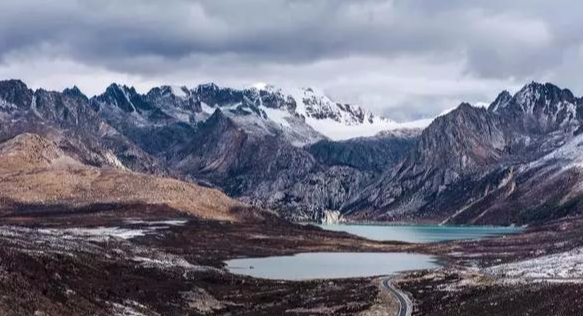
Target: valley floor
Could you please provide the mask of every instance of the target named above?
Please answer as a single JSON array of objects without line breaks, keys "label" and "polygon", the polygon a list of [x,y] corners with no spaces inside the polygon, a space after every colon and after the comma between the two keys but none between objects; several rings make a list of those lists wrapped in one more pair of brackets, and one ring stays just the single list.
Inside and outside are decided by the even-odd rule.
[{"label": "valley floor", "polygon": [[403,248],[400,244],[371,242],[344,234],[327,232],[316,228],[287,224],[275,219],[265,219],[258,223],[239,223],[199,220],[160,206],[129,205],[123,206],[103,206],[59,214],[33,214],[1,217],[0,229],[0,315],[211,315],[353,315],[385,307],[375,279],[355,279],[296,282],[271,281],[233,275],[223,270],[223,260],[245,256],[262,256],[312,251],[391,251]]},{"label": "valley floor", "polygon": [[[540,266],[531,262],[533,257],[544,257],[543,262],[550,264],[565,251],[578,248],[583,243],[580,235],[583,219],[570,219],[535,228],[516,236],[479,241],[465,241],[430,244],[408,244],[369,241],[342,233],[324,231],[316,227],[292,225],[270,217],[244,222],[199,220],[164,206],[130,205],[98,205],[59,213],[37,211],[23,215],[4,215],[0,219],[0,315],[286,315],[384,315],[399,308],[394,299],[381,290],[379,279],[371,278],[293,282],[263,280],[233,275],[223,269],[223,260],[241,257],[281,255],[313,251],[411,251],[436,254],[445,257],[448,266],[441,270],[414,272],[400,277],[394,282],[413,299],[413,315],[577,315],[583,311],[583,285],[578,274],[569,275],[569,279],[555,280],[534,279],[527,269]],[[574,251],[575,265],[578,252]]]}]

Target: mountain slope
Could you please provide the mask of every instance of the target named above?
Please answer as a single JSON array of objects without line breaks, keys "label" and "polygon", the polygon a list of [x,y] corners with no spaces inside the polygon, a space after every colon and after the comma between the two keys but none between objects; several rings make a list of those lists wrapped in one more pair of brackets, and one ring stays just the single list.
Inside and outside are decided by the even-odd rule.
[{"label": "mountain slope", "polygon": [[154,159],[117,130],[113,128],[89,107],[89,100],[76,88],[66,90],[62,93],[43,90],[31,91],[23,82],[16,80],[0,81],[0,101],[3,105],[0,109],[0,141],[9,139],[23,133],[35,133],[55,141],[62,148],[77,159],[85,163],[96,166],[114,165],[121,165],[134,170],[156,173],[164,173],[163,169],[159,167]]},{"label": "mountain slope", "polygon": [[[240,90],[219,87],[213,84],[201,85],[191,90],[166,86],[152,89],[147,95],[140,95],[132,88],[113,84],[105,93],[90,100],[93,109],[108,123],[130,139],[147,153],[154,156],[173,175],[196,182],[219,187],[230,195],[263,207],[279,209],[295,218],[308,217],[328,209],[337,209],[355,192],[374,178],[387,163],[394,164],[409,147],[415,136],[402,138],[399,134],[372,141],[360,139],[338,144],[339,148],[353,148],[351,154],[333,163],[328,156],[325,162],[316,149],[319,140],[334,144],[307,124],[309,120],[331,120],[346,127],[366,122],[365,112],[359,108],[356,112],[349,106],[340,105],[310,90],[311,98],[296,102],[297,98],[271,87],[260,89],[255,88]],[[382,159],[378,162],[369,160],[374,156]],[[339,152],[331,155],[339,157],[343,154]],[[391,155],[386,159],[382,156],[387,153]]]},{"label": "mountain slope", "polygon": [[379,173],[383,171],[389,166],[397,164],[415,145],[421,133],[420,129],[408,129],[404,130],[392,131],[379,134],[374,137],[364,137],[351,139],[343,141],[337,141],[323,140],[309,146],[308,151],[321,163],[330,166],[335,166],[340,165],[353,167],[357,169]]},{"label": "mountain slope", "polygon": [[[462,223],[496,223],[503,224],[532,222],[537,218],[551,218],[564,202],[570,187],[578,184],[578,172],[559,174],[555,163],[539,164],[538,168],[527,167],[531,163],[560,148],[577,134],[581,124],[580,110],[583,105],[570,91],[548,84],[531,83],[512,96],[504,91],[487,110],[463,104],[453,111],[437,119],[424,130],[416,147],[399,165],[386,171],[376,182],[365,189],[354,199],[344,206],[345,210],[356,217],[372,217],[384,219],[405,219],[426,220]],[[545,214],[532,215],[536,212]]]},{"label": "mountain slope", "polygon": [[[97,167],[109,166],[121,170],[129,170],[173,177],[222,189],[230,195],[250,203],[279,210],[293,218],[311,218],[328,209],[337,209],[356,192],[377,176],[384,165],[396,163],[415,141],[415,132],[367,139],[356,139],[345,142],[332,142],[307,124],[307,119],[332,120],[337,124],[360,124],[366,121],[365,112],[358,108],[337,104],[311,90],[306,92],[311,101],[296,102],[293,96],[284,94],[281,89],[249,89],[239,90],[219,87],[213,84],[200,85],[194,89],[166,86],[155,88],[146,94],[140,94],[133,88],[116,84],[110,85],[103,94],[89,99],[76,87],[59,92],[41,90],[31,91],[23,82],[13,80],[0,82],[1,117],[0,140],[7,140],[23,133],[35,133],[55,143],[68,156],[82,163]],[[335,152],[325,153],[319,148],[335,147]]]},{"label": "mountain slope", "polygon": [[244,208],[243,204],[229,198],[217,190],[210,189],[168,178],[164,178],[111,168],[98,168],[85,165],[68,155],[53,142],[34,134],[22,134],[0,144],[0,212],[22,212],[58,206],[62,209],[81,207],[94,204],[115,204],[121,206],[131,204],[164,204],[176,209],[204,218],[223,220],[237,220],[237,215],[233,211],[237,208]]},{"label": "mountain slope", "polygon": [[[368,168],[366,164],[357,158],[355,162],[342,157],[342,152],[328,154],[326,163],[322,162],[311,152],[310,147],[302,148],[295,146],[279,135],[259,137],[242,129],[231,119],[218,110],[207,120],[199,125],[197,132],[190,142],[183,147],[168,160],[168,165],[179,174],[186,175],[193,180],[203,181],[219,186],[230,195],[261,206],[280,210],[291,218],[300,219],[312,218],[324,210],[339,208],[345,200],[374,177],[376,172]],[[365,157],[367,152],[383,152],[379,148],[383,149],[392,146],[385,143],[399,143],[400,139],[384,139],[377,141],[377,146],[371,142],[361,146],[366,149],[358,153]],[[396,157],[403,151],[396,151],[392,154]],[[353,145],[358,147],[359,141],[354,140]],[[351,146],[338,144],[347,148]]]}]

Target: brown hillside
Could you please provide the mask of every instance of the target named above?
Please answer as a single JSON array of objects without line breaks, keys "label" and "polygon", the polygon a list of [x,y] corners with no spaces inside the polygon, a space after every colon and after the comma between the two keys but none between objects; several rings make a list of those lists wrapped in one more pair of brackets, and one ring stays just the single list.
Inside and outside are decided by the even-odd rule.
[{"label": "brown hillside", "polygon": [[236,220],[233,209],[244,205],[228,197],[220,191],[203,187],[169,178],[158,177],[127,171],[122,168],[115,169],[111,168],[102,169],[82,164],[66,154],[51,141],[35,134],[22,134],[0,145],[0,211],[7,212],[16,204],[23,205],[63,205],[75,207],[99,203],[120,203],[166,204],[171,207],[203,218],[225,220]]}]

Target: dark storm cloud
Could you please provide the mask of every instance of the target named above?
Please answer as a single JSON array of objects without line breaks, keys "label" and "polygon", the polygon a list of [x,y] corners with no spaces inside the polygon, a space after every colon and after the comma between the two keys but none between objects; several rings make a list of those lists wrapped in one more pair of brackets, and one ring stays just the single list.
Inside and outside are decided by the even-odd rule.
[{"label": "dark storm cloud", "polygon": [[7,3],[0,14],[2,22],[2,53],[44,45],[56,46],[60,51],[80,59],[88,58],[106,61],[112,58],[131,58],[137,56],[156,56],[170,59],[181,58],[193,54],[236,54],[246,58],[265,58],[280,62],[308,62],[315,59],[340,57],[352,54],[391,54],[398,51],[415,50],[431,46],[442,42],[438,33],[421,41],[416,41],[406,29],[400,30],[387,16],[392,10],[391,6],[378,1],[363,1],[356,5],[345,1],[201,1],[71,1],[67,0],[50,2],[40,1]]},{"label": "dark storm cloud", "polygon": [[[465,49],[472,56],[487,63],[492,59],[495,63],[506,62],[506,56],[500,56],[499,50],[508,50],[509,40],[516,44],[522,53],[532,48],[538,49],[536,39],[509,38],[507,34],[486,33],[475,20],[492,19],[491,24],[482,28],[510,26],[510,37],[523,22],[526,28],[544,28],[536,22],[522,21],[513,22],[514,17],[491,18],[485,13],[471,13],[471,9],[431,5],[426,8],[413,2],[389,1],[305,1],[299,0],[239,1],[220,0],[198,1],[122,1],[102,0],[70,1],[13,1],[3,2],[0,17],[2,25],[2,53],[48,45],[62,54],[68,54],[82,61],[86,58],[92,61],[108,64],[111,59],[141,56],[155,56],[170,59],[182,58],[194,54],[235,54],[247,59],[265,59],[277,62],[310,62],[317,59],[336,58],[354,55],[371,55],[391,57],[397,54],[431,54],[436,56],[456,54]],[[526,30],[519,30],[518,36],[538,36]]]},{"label": "dark storm cloud", "polygon": [[[582,65],[583,21],[577,15],[582,5],[575,1],[516,0],[511,2],[499,0],[481,1],[362,0],[356,1],[330,0],[210,0],[206,1],[174,0],[161,1],[153,0],[3,0],[0,4],[0,63],[8,67],[17,60],[56,59],[127,75],[163,79],[188,70],[214,80],[232,82],[236,78],[276,78],[284,70],[295,80],[303,79],[321,85],[357,71],[355,61],[369,65],[371,74],[386,70],[362,60],[377,61],[401,72],[408,72],[400,62],[405,59],[415,68],[415,63],[452,65],[458,80],[499,80],[498,84],[541,78],[557,78],[557,71],[575,71],[565,65],[566,61]],[[466,91],[459,93],[453,89],[446,99],[492,97],[491,92],[479,88],[474,96]],[[437,93],[423,96],[419,100],[429,104],[424,113],[440,112],[442,105],[430,110],[432,104],[441,104],[445,99]],[[326,68],[326,75],[312,73],[309,66],[328,62],[337,64]],[[444,73],[418,70],[417,77],[437,81]],[[398,109],[397,103],[385,108],[381,104],[376,106],[384,111]],[[403,106],[399,115],[406,117],[409,106]],[[583,81],[576,79],[573,85],[583,87]],[[412,94],[405,104],[416,102]],[[362,75],[359,80],[367,80],[368,75]],[[445,78],[454,83],[457,78]],[[393,73],[399,77],[407,73]]]}]

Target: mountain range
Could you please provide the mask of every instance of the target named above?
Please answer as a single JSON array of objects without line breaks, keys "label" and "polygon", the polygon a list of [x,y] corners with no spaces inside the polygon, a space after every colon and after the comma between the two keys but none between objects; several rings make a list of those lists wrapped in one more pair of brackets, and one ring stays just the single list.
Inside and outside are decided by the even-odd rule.
[{"label": "mountain range", "polygon": [[140,95],[133,87],[111,84],[103,94],[89,98],[75,87],[60,92],[29,89],[21,80],[0,81],[0,142],[6,143],[27,135],[36,135],[53,145],[63,155],[88,167],[172,178],[194,185],[219,189],[244,203],[274,210],[293,220],[319,219],[325,211],[340,211],[345,218],[365,220],[434,222],[464,224],[529,224],[568,216],[576,213],[582,196],[581,157],[579,148],[583,143],[583,99],[555,85],[532,82],[513,95],[505,90],[486,108],[463,103],[452,111],[431,120],[402,124],[374,115],[358,106],[336,102],[311,87],[287,90],[264,85],[243,89],[224,88],[213,84],[203,84],[194,88],[162,86]]}]

